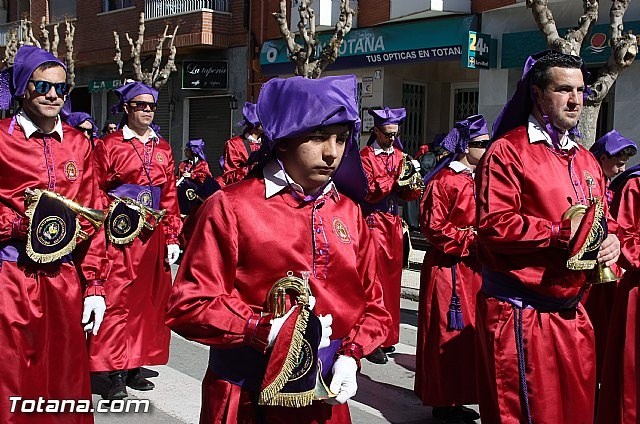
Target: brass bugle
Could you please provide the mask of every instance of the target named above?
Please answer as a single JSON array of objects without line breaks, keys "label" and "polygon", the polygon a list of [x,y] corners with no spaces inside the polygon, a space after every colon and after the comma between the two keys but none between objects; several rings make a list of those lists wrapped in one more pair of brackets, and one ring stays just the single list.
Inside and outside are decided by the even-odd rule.
[{"label": "brass bugle", "polygon": [[309,293],[308,286],[303,279],[294,276],[290,270],[285,278],[284,277],[275,282],[268,294],[267,301],[267,311],[273,314],[274,318],[278,318],[284,316],[288,310],[286,302],[286,294],[288,290],[296,293],[296,303],[304,305],[308,305],[309,301]]},{"label": "brass bugle", "polygon": [[[119,197],[115,195],[111,195],[116,201],[120,201],[125,203],[130,208],[137,211],[142,215],[143,219],[143,224],[147,229],[152,230],[156,227],[166,214],[166,209],[158,210],[146,206],[139,202],[128,197]],[[149,222],[147,218],[149,216],[153,217],[154,223]]]},{"label": "brass bugle", "polygon": [[[48,196],[61,202],[68,208],[74,212],[82,216],[93,225],[96,230],[102,226],[106,216],[105,211],[98,209],[94,209],[86,207],[57,193],[51,191],[34,188],[34,189],[27,188],[25,191],[25,199],[28,204],[33,203],[39,194]],[[78,235],[81,239],[85,240],[89,237],[85,231],[80,229]]]}]

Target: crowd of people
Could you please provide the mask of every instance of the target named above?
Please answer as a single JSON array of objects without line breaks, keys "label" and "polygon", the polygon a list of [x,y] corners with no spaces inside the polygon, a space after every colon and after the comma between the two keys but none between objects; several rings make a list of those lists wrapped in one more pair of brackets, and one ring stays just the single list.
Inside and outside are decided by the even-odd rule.
[{"label": "crowd of people", "polygon": [[[547,50],[529,57],[515,92],[490,130],[483,115],[468,116],[413,158],[405,153],[399,135],[406,116],[404,108],[370,109],[374,124],[367,146],[359,148],[361,126],[355,76],[273,79],[263,85],[257,102],[244,104],[242,133],[226,142],[218,178],[209,168],[204,139],[185,142],[184,159],[176,168],[171,147],[153,124],[159,92],[141,82],[130,82],[117,89],[121,123],[106,122],[101,135],[93,118],[84,112],[60,114],[69,91],[64,62],[32,45],[19,48],[5,92],[19,105],[17,114],[0,122],[0,309],[0,423],[93,423],[92,413],[37,414],[11,410],[9,398],[91,399],[91,376],[103,376],[110,386],[102,395],[107,401],[127,398],[127,389],[154,390],[140,367],[168,363],[170,331],[210,347],[208,368],[202,384],[201,423],[351,423],[347,401],[357,393],[357,375],[363,359],[383,366],[399,341],[403,235],[399,201],[413,202],[415,223],[429,242],[421,272],[416,359],[415,393],[438,420],[449,423],[482,420],[487,423],[632,423],[637,417],[638,300],[640,167],[624,168],[637,151],[637,144],[613,130],[598,140],[589,151],[581,145],[577,127],[586,90],[587,71],[581,58]],[[181,261],[173,284],[169,266]],[[479,404],[479,413],[467,405]]]}]

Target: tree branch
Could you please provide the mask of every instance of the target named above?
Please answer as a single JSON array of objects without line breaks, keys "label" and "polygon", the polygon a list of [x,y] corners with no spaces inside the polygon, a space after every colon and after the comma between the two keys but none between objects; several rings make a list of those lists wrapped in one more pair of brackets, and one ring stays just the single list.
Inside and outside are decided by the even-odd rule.
[{"label": "tree branch", "polygon": [[549,48],[566,53],[570,53],[573,49],[571,45],[559,35],[556,24],[551,11],[548,6],[548,0],[527,0],[526,5],[532,10],[532,14],[538,27],[545,37],[546,43]]},{"label": "tree branch", "polygon": [[60,39],[58,30],[59,26],[59,22],[54,25],[53,32],[53,39],[51,45],[51,53],[55,56],[57,57],[57,54],[59,42]]},{"label": "tree branch", "polygon": [[65,34],[66,55],[67,71],[67,82],[73,87],[75,84],[75,65],[73,56],[74,48],[75,24],[67,18],[65,18],[65,27],[66,25]]},{"label": "tree branch", "polygon": [[341,12],[334,29],[334,33],[328,44],[323,49],[319,59],[313,68],[311,78],[318,78],[324,69],[330,64],[335,62],[338,56],[340,47],[344,38],[352,28],[352,22],[354,13],[349,4],[349,0],[341,0]]},{"label": "tree branch", "polygon": [[49,37],[49,32],[46,27],[46,19],[44,15],[41,20],[40,27],[41,38],[43,49],[47,51],[50,51],[51,49]]},{"label": "tree branch", "polygon": [[282,35],[288,48],[290,61],[293,61],[296,66],[296,75],[301,75],[298,72],[298,63],[299,53],[302,47],[295,42],[294,36],[289,29],[287,19],[287,4],[286,0],[279,0],[280,11],[273,13],[273,15],[279,26],[280,32]]},{"label": "tree branch", "polygon": [[118,67],[118,71],[120,76],[122,77],[123,75],[123,69],[122,52],[120,46],[120,40],[119,35],[115,30],[113,33],[114,36],[116,53],[115,52],[114,60],[116,63]]},{"label": "tree branch", "polygon": [[164,67],[159,73],[157,78],[154,83],[154,88],[159,89],[166,84],[168,80],[171,73],[172,72],[177,70],[175,63],[175,58],[177,50],[174,44],[176,38],[177,32],[179,26],[177,24],[173,33],[170,37],[170,41],[169,45],[170,53],[167,62]]},{"label": "tree branch", "polygon": [[583,0],[583,4],[584,14],[579,19],[577,28],[569,30],[565,38],[570,42],[572,46],[577,46],[577,51],[570,54],[579,55],[581,45],[584,39],[590,31],[591,27],[595,22],[597,20],[599,7],[599,0]]}]

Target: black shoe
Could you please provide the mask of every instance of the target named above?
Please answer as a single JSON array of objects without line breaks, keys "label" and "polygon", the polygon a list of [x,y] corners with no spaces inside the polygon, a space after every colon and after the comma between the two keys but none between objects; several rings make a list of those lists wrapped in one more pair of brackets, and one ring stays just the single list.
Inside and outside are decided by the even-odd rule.
[{"label": "black shoe", "polygon": [[113,400],[120,400],[129,396],[126,390],[126,385],[127,371],[116,371],[109,373],[109,378],[111,382],[111,387],[110,387],[106,396],[103,396],[104,399]]},{"label": "black shoe", "polygon": [[143,377],[142,376],[140,368],[136,368],[128,371],[128,375],[126,379],[126,385],[130,387],[135,390],[146,391],[154,389],[155,387],[154,383],[151,382]]},{"label": "black shoe", "polygon": [[463,406],[456,406],[454,407],[453,407],[455,415],[463,419],[464,420],[476,420],[480,419],[480,415],[474,410],[470,408]]},{"label": "black shoe", "polygon": [[375,349],[372,353],[366,356],[366,359],[371,362],[377,364],[385,364],[388,362],[388,358],[385,352],[380,347]]},{"label": "black shoe", "polygon": [[383,347],[381,347],[382,351],[388,354],[388,353],[392,353],[396,351],[395,346],[391,345],[393,346]]}]

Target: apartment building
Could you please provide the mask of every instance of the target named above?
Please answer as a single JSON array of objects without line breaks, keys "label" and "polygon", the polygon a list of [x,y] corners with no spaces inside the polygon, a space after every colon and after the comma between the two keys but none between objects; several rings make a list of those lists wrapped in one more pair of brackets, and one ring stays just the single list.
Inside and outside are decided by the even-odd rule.
[{"label": "apartment building", "polygon": [[[176,162],[181,159],[184,144],[190,139],[205,138],[207,158],[212,171],[216,172],[225,141],[237,130],[236,123],[242,119],[241,108],[247,93],[247,83],[249,26],[248,0],[21,0],[0,0],[0,45],[5,45],[7,32],[21,17],[28,16],[34,23],[36,31],[44,15],[48,31],[53,31],[53,25],[59,22],[62,31],[65,16],[71,18],[76,26],[74,44],[75,70],[75,87],[71,94],[73,110],[90,112],[100,126],[108,119],[120,119],[110,114],[109,109],[118,101],[114,91],[121,83],[117,66],[113,59],[115,54],[114,31],[119,32],[125,77],[133,77],[133,71],[129,45],[125,37],[125,33],[137,39],[140,12],[145,12],[145,37],[142,63],[143,69],[150,69],[158,39],[167,24],[171,34],[175,26],[179,26],[174,44],[177,48],[176,70],[161,91],[155,120],[161,127],[160,132],[172,145]],[[58,54],[62,57],[65,50],[63,33]],[[169,52],[165,48],[163,65]]]}]

